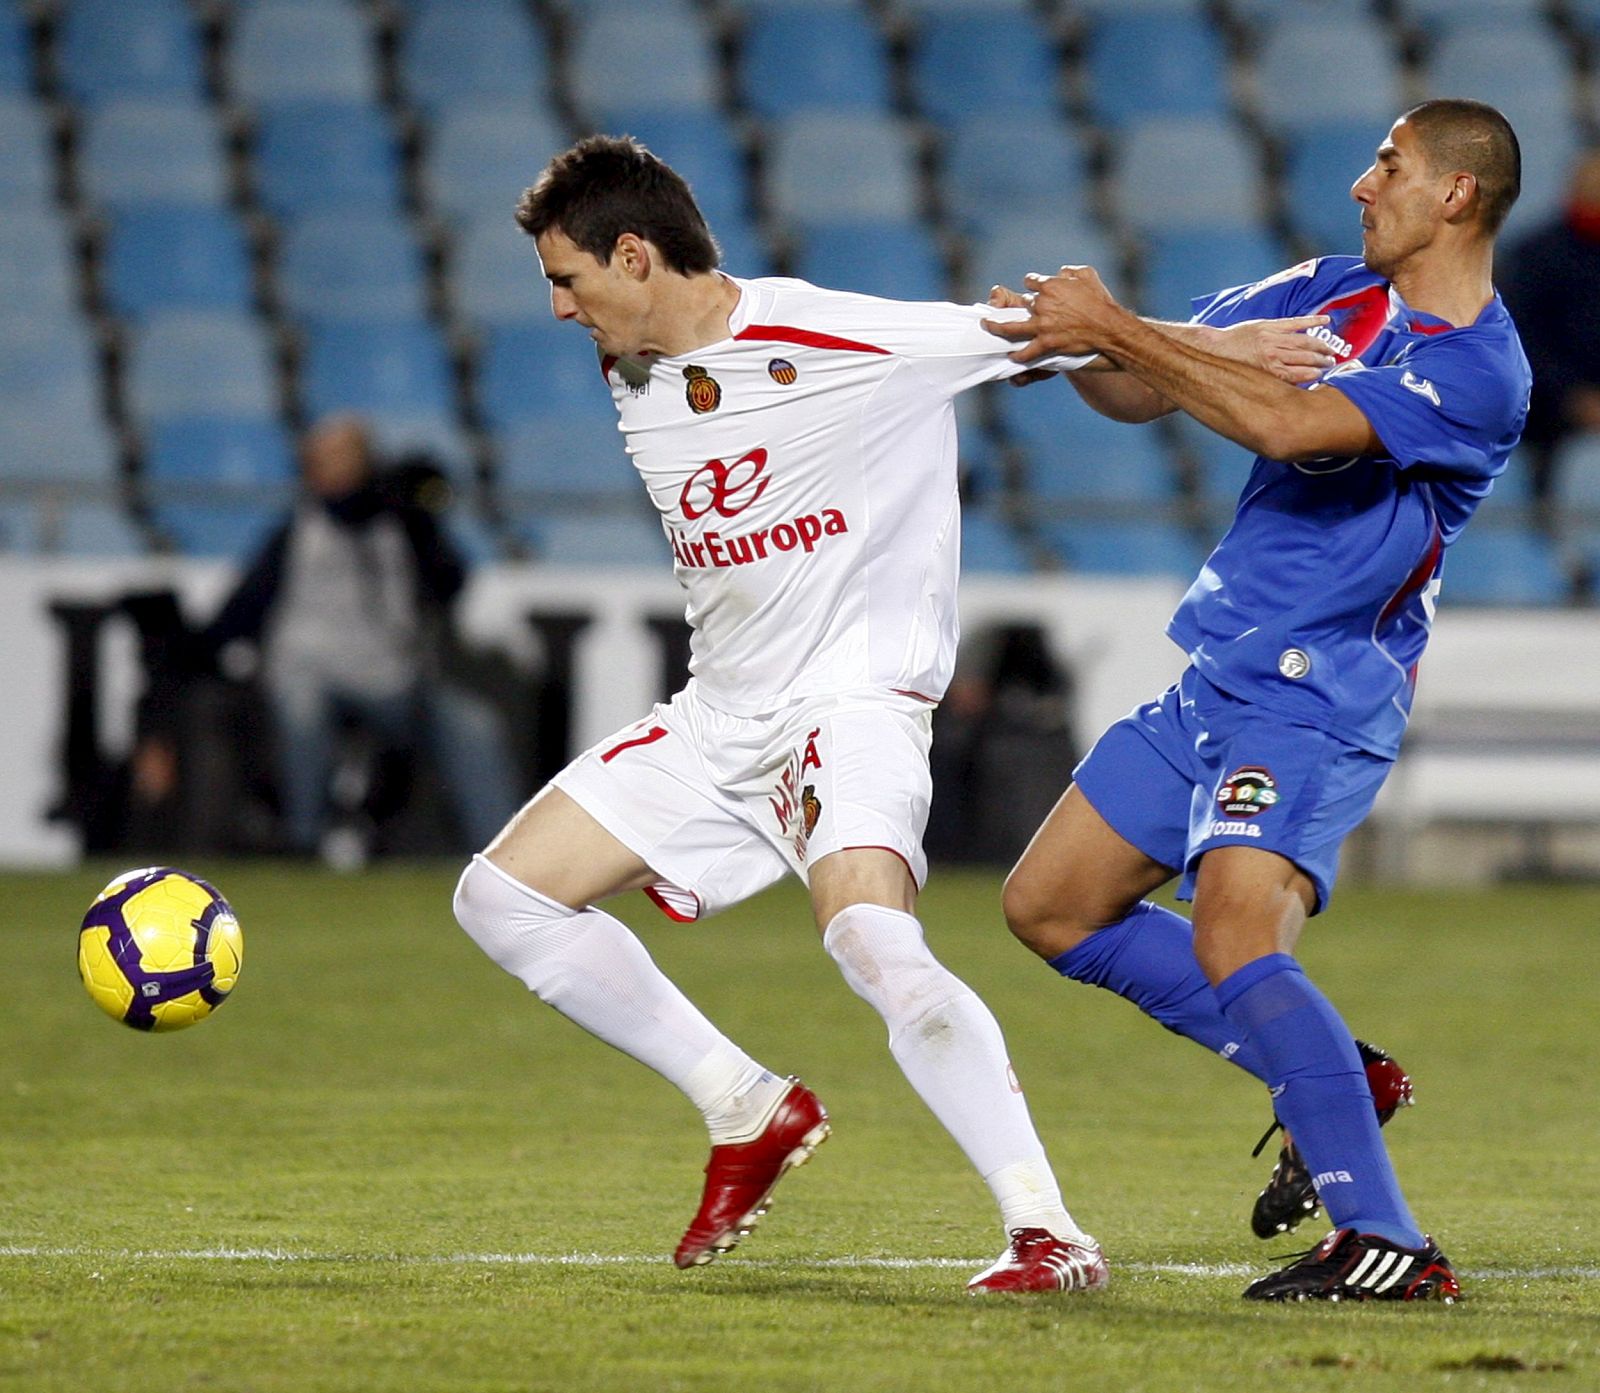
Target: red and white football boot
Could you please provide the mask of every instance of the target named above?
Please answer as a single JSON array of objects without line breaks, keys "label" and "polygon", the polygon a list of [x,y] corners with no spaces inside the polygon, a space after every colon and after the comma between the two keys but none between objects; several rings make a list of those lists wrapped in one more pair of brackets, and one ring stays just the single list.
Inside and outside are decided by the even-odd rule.
[{"label": "red and white football boot", "polygon": [[1061,1239],[1043,1228],[1023,1228],[1010,1231],[1010,1246],[993,1265],[970,1280],[966,1287],[970,1293],[1069,1291],[1086,1291],[1104,1288],[1109,1283],[1109,1269],[1100,1246],[1091,1238],[1084,1244]]}]

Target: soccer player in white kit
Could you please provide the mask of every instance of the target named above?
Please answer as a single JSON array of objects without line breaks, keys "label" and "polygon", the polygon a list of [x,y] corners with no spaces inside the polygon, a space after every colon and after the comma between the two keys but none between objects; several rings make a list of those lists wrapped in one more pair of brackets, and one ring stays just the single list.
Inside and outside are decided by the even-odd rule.
[{"label": "soccer player in white kit", "polygon": [[[1005,1253],[967,1284],[972,1292],[1098,1289],[1109,1277],[1101,1249],[1066,1210],[991,1012],[930,953],[914,910],[928,868],[921,843],[930,803],[930,723],[955,664],[960,530],[953,396],[967,387],[1020,373],[1006,342],[982,330],[985,307],[892,302],[781,279],[739,280],[717,271],[717,247],[684,181],[635,141],[596,135],[554,159],[518,205],[518,222],[535,240],[557,318],[588,328],[618,409],[625,445],[663,521],[692,629],[691,682],[669,701],[575,759],[464,870],[453,901],[459,922],[487,953],[553,1008],[673,1082],[703,1114],[713,1143],[700,1207],[674,1254],[680,1268],[709,1262],[749,1233],[785,1170],[806,1160],[830,1130],[823,1105],[799,1080],[774,1075],[719,1032],[658,968],[636,936],[595,902],[637,888],[680,921],[716,912],[793,873],[807,883],[823,944],[851,987],[884,1017],[895,1061],[994,1193],[1008,1239]],[[1045,366],[1070,370],[1088,360],[1064,357]]]}]

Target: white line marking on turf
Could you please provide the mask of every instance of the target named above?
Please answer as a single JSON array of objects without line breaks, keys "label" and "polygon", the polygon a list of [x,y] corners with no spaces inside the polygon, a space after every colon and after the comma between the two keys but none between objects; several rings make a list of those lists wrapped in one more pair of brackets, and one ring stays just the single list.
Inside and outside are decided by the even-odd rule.
[{"label": "white line marking on turf", "polygon": [[[468,1266],[487,1265],[587,1268],[666,1265],[666,1255],[646,1254],[460,1252],[451,1254],[355,1253],[320,1252],[266,1247],[219,1247],[159,1250],[30,1245],[0,1245],[0,1258],[89,1258],[118,1261],[149,1262],[199,1261],[424,1266]],[[757,1269],[805,1268],[843,1270],[933,1270],[981,1268],[989,1258],[904,1258],[869,1256],[849,1256],[817,1259],[731,1258],[730,1263]],[[1132,1272],[1205,1277],[1240,1277],[1252,1275],[1275,1260],[1266,1257],[1261,1264],[1225,1263],[1221,1264],[1113,1262],[1114,1269]],[[1600,1267],[1568,1266],[1463,1270],[1464,1276],[1488,1280],[1600,1279]]]}]

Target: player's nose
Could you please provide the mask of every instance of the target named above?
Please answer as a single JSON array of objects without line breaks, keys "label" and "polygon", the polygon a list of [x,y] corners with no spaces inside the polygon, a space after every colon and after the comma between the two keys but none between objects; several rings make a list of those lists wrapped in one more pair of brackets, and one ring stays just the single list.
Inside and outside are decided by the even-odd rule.
[{"label": "player's nose", "polygon": [[565,321],[574,318],[578,312],[578,307],[571,292],[561,287],[553,287],[551,293],[551,308],[553,316],[559,321]]}]

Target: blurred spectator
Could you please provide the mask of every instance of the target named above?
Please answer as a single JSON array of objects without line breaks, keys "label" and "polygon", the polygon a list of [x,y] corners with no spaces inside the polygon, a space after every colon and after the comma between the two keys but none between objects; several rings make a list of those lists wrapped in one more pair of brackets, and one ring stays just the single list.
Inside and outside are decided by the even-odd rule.
[{"label": "blurred spectator", "polygon": [[463,563],[439,528],[436,512],[449,495],[439,472],[420,464],[380,470],[364,423],[354,416],[333,416],[309,430],[301,447],[302,496],[280,529],[268,540],[206,634],[217,652],[241,638],[260,642],[262,686],[273,715],[277,743],[278,787],[287,839],[294,851],[320,851],[329,861],[358,863],[367,850],[361,829],[329,825],[330,785],[341,728],[356,725],[376,748],[372,765],[382,768],[386,756],[428,751],[462,836],[475,847],[485,846],[520,801],[498,713],[490,703],[443,672],[448,607],[465,582]]},{"label": "blurred spectator", "polygon": [[1600,149],[1591,149],[1579,160],[1572,177],[1567,206],[1563,216],[1512,248],[1502,289],[1533,370],[1533,390],[1524,441],[1534,452],[1535,496],[1549,496],[1551,467],[1557,446],[1570,434],[1600,431]]}]

